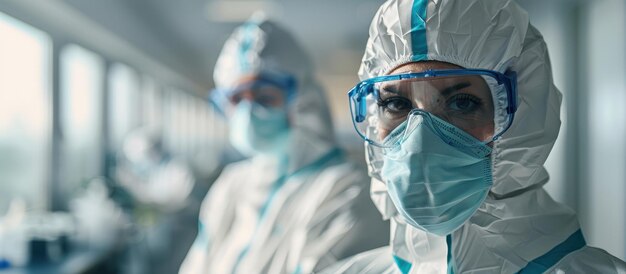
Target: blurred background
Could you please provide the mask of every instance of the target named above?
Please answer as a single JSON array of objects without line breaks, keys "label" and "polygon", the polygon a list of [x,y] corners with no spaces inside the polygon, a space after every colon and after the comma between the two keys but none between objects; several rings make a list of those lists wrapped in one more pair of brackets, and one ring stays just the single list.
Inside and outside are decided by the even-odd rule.
[{"label": "blurred background", "polygon": [[[293,31],[315,59],[318,77],[325,86],[339,139],[354,160],[364,164],[362,143],[352,128],[346,93],[357,81],[356,74],[368,35],[369,23],[382,0],[273,0],[0,0],[0,273],[175,273],[196,234],[198,208],[206,192],[224,165],[240,158],[226,143],[227,126],[204,99],[213,87],[212,70],[223,43],[233,30],[255,11],[261,10]],[[531,22],[543,33],[551,56],[555,83],[564,95],[561,134],[547,163],[551,181],[545,186],[554,198],[579,212],[581,224],[588,243],[605,249],[622,260],[626,259],[626,58],[626,3],[621,0],[518,0],[529,12]],[[176,184],[149,183],[166,179]],[[158,195],[164,192],[176,192],[166,198]]]}]

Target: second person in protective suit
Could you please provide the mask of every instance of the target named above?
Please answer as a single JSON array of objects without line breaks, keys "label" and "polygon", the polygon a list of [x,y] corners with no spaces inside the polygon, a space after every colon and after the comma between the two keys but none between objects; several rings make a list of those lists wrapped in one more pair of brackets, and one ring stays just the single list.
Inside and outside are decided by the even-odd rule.
[{"label": "second person in protective suit", "polygon": [[198,238],[190,250],[180,270],[181,274],[204,273],[308,273],[346,257],[388,243],[388,226],[381,220],[369,198],[367,176],[352,164],[348,163],[335,143],[329,111],[321,87],[315,82],[311,62],[292,36],[277,24],[263,19],[252,19],[236,30],[225,44],[216,66],[214,76],[217,88],[210,97],[229,123],[231,144],[239,151],[250,158],[227,166],[210,190],[202,205]]}]

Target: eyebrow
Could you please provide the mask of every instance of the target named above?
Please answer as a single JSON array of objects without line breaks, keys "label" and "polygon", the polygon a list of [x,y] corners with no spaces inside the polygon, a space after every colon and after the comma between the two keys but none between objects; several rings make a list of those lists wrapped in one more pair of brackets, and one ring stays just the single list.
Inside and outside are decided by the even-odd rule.
[{"label": "eyebrow", "polygon": [[397,94],[401,93],[397,90],[397,86],[395,85],[388,84],[386,85],[382,85],[378,88],[379,96],[383,94],[389,94],[389,93],[393,94]]},{"label": "eyebrow", "polygon": [[[461,82],[463,83],[458,83],[451,86],[447,87],[442,90],[441,91],[441,95],[446,96],[446,97],[450,95],[452,93],[459,90],[464,88],[469,87],[472,85],[470,82]],[[395,85],[388,85],[384,86],[381,86],[379,90],[379,94],[384,94],[382,93],[391,94],[400,94],[400,92]]]},{"label": "eyebrow", "polygon": [[458,83],[442,90],[441,93],[443,96],[447,96],[451,94],[451,93],[467,87],[471,86],[471,83],[469,82],[461,82],[463,83]]}]

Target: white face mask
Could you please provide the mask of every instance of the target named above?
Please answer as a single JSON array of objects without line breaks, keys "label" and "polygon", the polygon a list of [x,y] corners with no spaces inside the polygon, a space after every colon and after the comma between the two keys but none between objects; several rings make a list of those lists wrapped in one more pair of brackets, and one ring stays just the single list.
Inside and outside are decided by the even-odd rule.
[{"label": "white face mask", "polygon": [[283,109],[269,108],[244,100],[238,104],[234,113],[230,119],[230,140],[232,145],[240,152],[245,155],[250,156],[258,154],[280,154],[285,150],[289,134],[289,125],[287,112]]}]

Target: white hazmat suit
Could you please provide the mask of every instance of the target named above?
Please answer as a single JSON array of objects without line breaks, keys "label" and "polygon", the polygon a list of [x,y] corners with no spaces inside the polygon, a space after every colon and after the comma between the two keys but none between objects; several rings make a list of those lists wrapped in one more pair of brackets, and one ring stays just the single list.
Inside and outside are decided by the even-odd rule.
[{"label": "white hazmat suit", "polygon": [[[315,83],[311,62],[292,36],[279,26],[267,20],[253,19],[236,30],[225,44],[216,66],[214,75],[217,88],[235,88],[240,77],[257,74],[290,75],[296,79],[295,97],[288,107],[290,136],[279,158],[259,153],[248,159],[227,166],[210,190],[203,203],[200,215],[200,231],[180,270],[180,274],[207,273],[307,273],[368,249],[383,246],[388,243],[389,226],[381,219],[369,197],[369,180],[366,174],[344,159],[334,140],[330,116],[322,89]],[[279,162],[287,163],[283,169]]]},{"label": "white hazmat suit", "polygon": [[[391,220],[391,246],[360,254],[326,269],[323,273],[575,273],[626,273],[625,263],[600,249],[586,246],[574,211],[554,201],[542,187],[550,179],[543,165],[559,133],[561,95],[553,83],[550,63],[546,46],[541,34],[530,24],[527,13],[511,0],[388,0],[380,7],[371,24],[368,41],[358,76],[363,80],[387,74],[400,65],[415,61],[428,60],[447,62],[466,68],[477,68],[504,72],[509,69],[518,73],[518,109],[512,125],[501,138],[493,142],[491,158],[493,184],[486,199],[470,219],[448,237],[430,234],[407,224],[398,213],[379,174],[383,159],[374,148],[366,144],[372,185],[371,197],[383,215]],[[504,123],[505,117],[499,112],[494,118],[496,129]]]}]

